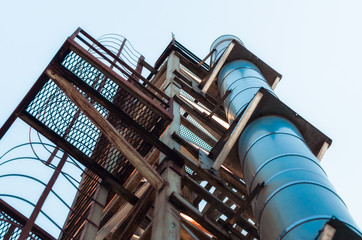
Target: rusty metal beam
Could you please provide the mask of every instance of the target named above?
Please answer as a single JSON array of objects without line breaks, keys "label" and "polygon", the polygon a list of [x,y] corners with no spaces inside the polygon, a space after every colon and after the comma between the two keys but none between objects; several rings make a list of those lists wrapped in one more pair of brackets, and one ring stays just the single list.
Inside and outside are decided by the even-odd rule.
[{"label": "rusty metal beam", "polygon": [[218,239],[231,240],[229,239],[236,240],[235,236],[229,233],[221,227],[221,226],[207,218],[205,215],[201,213],[193,206],[183,198],[182,198],[180,194],[173,192],[170,196],[169,201],[182,211],[184,213],[192,218],[196,221],[211,233],[217,237]]},{"label": "rusty metal beam", "polygon": [[[124,122],[128,126],[146,139],[146,140],[157,148],[167,156],[170,157],[176,161],[180,162],[181,166],[183,163],[181,158],[172,151],[172,149],[163,142],[153,133],[147,131],[119,108],[112,103],[91,87],[59,64],[54,63],[49,65],[49,69],[53,71],[60,76],[64,78],[70,82],[74,84],[88,95],[93,100],[99,103],[114,115]],[[170,120],[165,118],[165,125],[168,125]],[[166,126],[162,126],[163,131]]]},{"label": "rusty metal beam", "polygon": [[196,223],[193,221],[194,222],[190,222],[190,220],[186,219],[183,217],[182,218],[182,224],[186,227],[200,240],[211,240],[211,237],[207,236],[209,235],[205,233],[203,229],[201,229],[197,226],[196,226],[192,223]]},{"label": "rusty metal beam", "polygon": [[80,162],[87,168],[103,179],[102,184],[106,186],[125,199],[132,204],[134,204],[139,200],[136,196],[127,190],[120,184],[118,183],[118,179],[99,165],[94,161],[85,155],[79,150],[67,142],[46,126],[39,121],[33,116],[26,112],[22,112],[19,117],[28,124],[47,138],[54,143],[67,152]]},{"label": "rusty metal beam", "polygon": [[[125,202],[126,201],[118,196],[115,196],[112,200],[110,204],[104,209],[104,213],[102,219],[100,223],[100,228],[102,227],[110,221],[112,217],[116,214]],[[124,185],[126,189],[132,192],[133,192],[140,183],[140,182],[143,178],[143,177],[138,171],[134,171],[134,172],[130,177],[125,183]],[[159,152],[156,149],[147,160],[149,164],[154,165],[158,159]]]},{"label": "rusty metal beam", "polygon": [[[132,84],[131,82],[127,81],[117,74],[109,67],[96,58],[91,54],[80,46],[79,44],[72,40],[68,39],[67,41],[70,45],[69,48],[83,58],[88,61],[91,65],[95,67],[104,74],[117,84],[133,95],[143,103],[150,106],[151,109],[161,116],[166,119],[168,118],[172,119],[169,112],[159,105],[155,103],[150,96],[149,96],[144,92]],[[159,100],[161,104],[168,106],[168,104],[159,99],[159,97],[153,94],[155,98]],[[152,91],[147,93],[152,95]]]},{"label": "rusty metal beam", "polygon": [[174,96],[174,100],[188,113],[194,117],[196,121],[200,123],[208,131],[217,138],[218,138],[223,135],[223,133],[227,130],[217,122],[215,120],[207,118],[207,116],[197,109],[191,106],[178,96]]},{"label": "rusty metal beam", "polygon": [[2,138],[17,118],[18,116],[28,105],[31,102],[38,92],[44,85],[49,78],[47,77],[45,73],[43,73],[35,83],[23,99],[4,124],[1,128],[0,131],[0,139]]},{"label": "rusty metal beam", "polygon": [[186,165],[187,166],[194,171],[198,173],[199,177],[203,179],[207,179],[207,181],[217,188],[222,189],[225,194],[232,200],[237,203],[240,202],[238,203],[244,202],[244,199],[243,199],[241,194],[235,192],[227,186],[225,182],[220,178],[214,175],[210,172],[204,169],[203,169],[197,165],[191,160],[189,159],[180,152],[178,153],[184,156]]},{"label": "rusty metal beam", "polygon": [[[169,203],[168,198],[172,192],[181,192],[181,169],[183,169],[183,164],[181,165],[175,162],[174,159],[170,159],[162,154],[160,156],[160,163],[158,170],[163,178],[167,181],[167,185],[160,191],[156,195],[155,201],[152,231],[152,240],[179,240],[180,236],[180,221],[178,212],[171,203]],[[167,65],[165,83],[165,93],[171,97],[178,93],[180,91],[177,85],[173,81],[174,77],[173,73],[175,69],[179,69],[180,62],[173,52],[168,58]],[[172,109],[174,117],[173,121],[165,132],[161,137],[162,141],[170,147],[180,149],[180,146],[172,138],[172,133],[179,132],[180,120],[180,111],[179,106],[176,102],[172,102]]]},{"label": "rusty metal beam", "polygon": [[256,195],[260,193],[260,191],[264,186],[264,181],[262,184],[258,184],[250,194],[247,198],[246,200],[235,213],[233,217],[229,219],[228,224],[232,225],[236,222],[237,218],[241,217],[242,213],[246,210],[247,207],[251,207],[250,206],[251,201],[255,198]]},{"label": "rusty metal beam", "polygon": [[117,130],[106,120],[86,98],[70,83],[64,78],[50,70],[47,70],[46,73],[58,86],[78,107],[108,139],[118,150],[126,156],[126,157],[134,166],[151,184],[154,187],[158,190],[162,188],[164,184],[164,181],[160,175],[156,172],[154,168],[144,161],[143,157],[125,140],[123,136],[119,134]]},{"label": "rusty metal beam", "polygon": [[126,218],[123,220],[123,224],[117,228],[117,229],[112,235],[110,239],[114,240],[121,239],[127,240],[130,239],[136,230],[138,228],[139,224],[145,216],[151,207],[152,207],[155,196],[155,192],[153,188],[149,186],[144,193],[140,198],[138,202],[128,214]]}]

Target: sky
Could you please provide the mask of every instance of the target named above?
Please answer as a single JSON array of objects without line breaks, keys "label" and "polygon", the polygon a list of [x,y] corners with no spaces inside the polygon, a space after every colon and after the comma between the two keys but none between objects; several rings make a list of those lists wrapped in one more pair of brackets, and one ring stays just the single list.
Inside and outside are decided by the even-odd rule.
[{"label": "sky", "polygon": [[[318,0],[293,0],[221,1],[158,1],[93,1],[35,1],[3,1],[0,10],[0,125],[3,124],[45,68],[67,37],[80,27],[96,38],[107,33],[116,33],[125,36],[146,59],[152,65],[171,40],[171,32],[175,34],[176,39],[201,58],[207,55],[211,44],[219,35],[230,34],[238,36],[249,50],[284,76],[275,91],[279,98],[300,115],[319,129],[333,140],[321,163],[338,193],[345,202],[358,225],[362,228],[362,160],[361,146],[362,125],[362,95],[360,90],[362,86],[361,61],[362,51],[361,14],[362,2],[358,0]],[[5,151],[4,146],[0,144],[0,154]]]}]

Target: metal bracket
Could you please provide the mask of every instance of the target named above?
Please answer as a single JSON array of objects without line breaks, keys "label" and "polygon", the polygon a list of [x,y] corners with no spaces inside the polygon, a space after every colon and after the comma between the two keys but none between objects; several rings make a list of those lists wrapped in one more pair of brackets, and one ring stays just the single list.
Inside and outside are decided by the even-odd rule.
[{"label": "metal bracket", "polygon": [[227,97],[229,96],[232,91],[231,90],[227,90],[223,97],[222,97],[214,108],[210,113],[208,116],[209,118],[213,118],[212,117],[224,102]]},{"label": "metal bracket", "polygon": [[223,54],[220,59],[217,63],[214,69],[212,69],[212,71],[210,75],[206,81],[202,89],[202,92],[205,94],[207,92],[215,78],[221,69],[228,57],[231,51],[235,45],[236,44],[232,41],[227,48]]},{"label": "metal bracket", "polygon": [[236,222],[237,218],[241,216],[243,212],[247,209],[248,206],[250,206],[251,201],[259,194],[261,190],[264,186],[264,182],[260,183],[259,183],[249,195],[246,200],[240,207],[236,212],[232,218],[228,221],[228,224],[232,225]]},{"label": "metal bracket", "polygon": [[252,101],[250,103],[242,116],[238,122],[235,128],[231,134],[229,138],[220,152],[217,157],[212,168],[216,170],[218,170],[222,164],[225,160],[232,148],[238,139],[241,133],[244,129],[252,114],[258,105],[264,94],[259,91],[254,97]]}]

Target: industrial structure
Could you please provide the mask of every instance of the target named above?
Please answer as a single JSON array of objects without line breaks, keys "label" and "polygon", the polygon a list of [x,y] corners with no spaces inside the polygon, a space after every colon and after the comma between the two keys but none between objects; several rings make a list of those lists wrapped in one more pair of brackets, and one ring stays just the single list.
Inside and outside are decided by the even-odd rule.
[{"label": "industrial structure", "polygon": [[[362,239],[361,234],[342,200],[336,193],[319,163],[331,143],[329,138],[279,100],[273,91],[282,76],[247,49],[239,38],[229,35],[222,36],[213,43],[209,54],[201,60],[173,38],[153,67],[141,56],[124,37],[106,34],[97,40],[79,28],[65,42],[31,89],[0,130],[0,144],[21,124],[32,127],[25,135],[27,143],[1,151],[0,160],[0,179],[21,178],[40,186],[36,201],[0,191],[0,239],[142,239],[164,240],[171,239],[324,239]],[[28,172],[44,172],[44,181],[23,173],[2,173],[1,168],[25,159],[33,163]],[[30,207],[30,211],[23,213],[8,204],[15,199]],[[31,157],[18,157],[17,152],[31,151]],[[59,221],[52,218],[61,212],[67,214]],[[75,198],[69,204],[66,193]],[[58,186],[60,181],[66,182],[68,187]],[[55,229],[53,234],[47,227]],[[51,208],[55,213],[47,212]]]}]

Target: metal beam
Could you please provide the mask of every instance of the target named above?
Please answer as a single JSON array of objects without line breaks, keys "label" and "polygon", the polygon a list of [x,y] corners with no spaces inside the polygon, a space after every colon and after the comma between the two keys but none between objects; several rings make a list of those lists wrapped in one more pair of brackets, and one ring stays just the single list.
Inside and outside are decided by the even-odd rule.
[{"label": "metal beam", "polygon": [[230,240],[230,239],[235,240],[237,239],[231,234],[224,230],[221,226],[207,218],[204,214],[200,213],[195,207],[188,202],[179,194],[175,192],[173,192],[168,200],[172,203],[183,212],[187,215],[189,216],[199,223],[207,230],[214,235],[219,239]]},{"label": "metal beam", "polygon": [[22,112],[19,117],[33,128],[65,151],[67,152],[80,162],[87,168],[97,175],[103,180],[102,184],[109,188],[132,204],[134,204],[139,200],[136,196],[127,190],[121,185],[116,177],[107,171],[72,145],[66,141],[30,114],[26,112]]},{"label": "metal beam", "polygon": [[58,86],[78,107],[93,123],[121,153],[125,155],[125,156],[142,175],[149,181],[152,186],[158,190],[162,188],[164,184],[164,180],[162,178],[155,170],[155,169],[146,162],[145,162],[143,158],[118,132],[96,109],[72,84],[65,79],[59,75],[50,70],[46,70],[46,73]]},{"label": "metal beam", "polygon": [[147,213],[152,206],[155,197],[155,193],[154,189],[150,186],[149,185],[142,196],[141,196],[139,201],[127,215],[127,217],[123,220],[123,224],[120,226],[118,228],[112,235],[110,239],[115,240],[121,239],[123,240],[127,240],[131,238],[138,227],[140,223]]},{"label": "metal beam", "polygon": [[[180,173],[176,171],[173,160],[168,158],[164,154],[160,154],[160,168],[161,176],[167,181],[167,185],[156,194],[154,209],[154,215],[152,223],[152,240],[180,240],[180,230],[181,224],[178,210],[174,208],[172,204],[167,201],[172,192],[181,192],[181,178]],[[168,58],[166,73],[166,77],[164,86],[166,86],[165,93],[171,97],[180,92],[180,90],[176,84],[174,84],[174,70],[179,69],[180,63],[179,59],[173,51]],[[163,135],[162,134],[161,140],[171,148],[175,148],[180,149],[180,146],[172,139],[172,135],[174,132],[179,133],[180,125],[180,111],[179,106],[176,102],[172,102],[173,106],[172,107],[174,117],[173,121]]]},{"label": "metal beam", "polygon": [[239,138],[240,135],[243,130],[244,129],[252,114],[258,105],[263,96],[262,92],[258,92],[254,97],[241,118],[237,124],[233,132],[220,152],[217,157],[212,168],[216,170],[218,170],[224,161],[234,145]]},{"label": "metal beam", "polygon": [[174,100],[189,114],[193,116],[195,120],[201,124],[204,128],[217,138],[220,138],[226,130],[224,127],[214,120],[209,118],[200,111],[184,101],[183,99],[178,96],[174,96]]},{"label": "metal beam", "polygon": [[[132,211],[133,207],[131,204],[127,203],[120,207],[118,212],[97,232],[96,240],[100,240],[107,239],[107,235],[109,237],[113,234],[116,229],[117,225],[118,225],[123,222],[124,223],[123,221],[127,216],[130,211]],[[139,189],[136,193],[136,197],[141,197],[145,192],[149,186],[149,184],[147,183]]]},{"label": "metal beam", "polygon": [[216,68],[213,68],[211,73],[207,80],[206,80],[205,84],[202,89],[202,92],[205,94],[207,92],[211,85],[214,80],[224,64],[228,57],[235,44],[234,42],[230,42],[229,46],[227,48],[224,52],[220,59],[217,63],[215,67]]},{"label": "metal beam", "polygon": [[[171,149],[166,144],[159,140],[158,135],[155,135],[153,132],[151,133],[146,130],[139,124],[115,105],[104,97],[98,92],[62,66],[53,62],[49,67],[49,68],[57,74],[66,79],[75,85],[80,89],[86,93],[91,99],[99,103],[109,111],[115,116],[121,120],[129,127],[140,135],[144,137],[149,143],[153,145],[166,155],[173,158],[173,159],[177,159],[177,157]],[[165,119],[161,129],[163,131],[172,119],[172,118]]]}]

